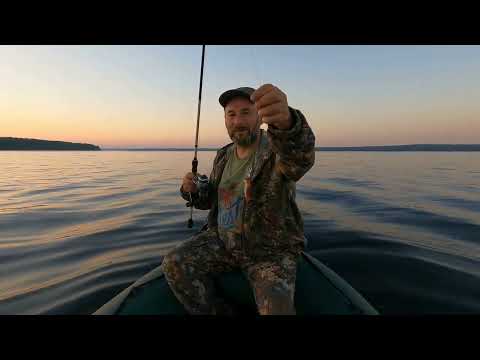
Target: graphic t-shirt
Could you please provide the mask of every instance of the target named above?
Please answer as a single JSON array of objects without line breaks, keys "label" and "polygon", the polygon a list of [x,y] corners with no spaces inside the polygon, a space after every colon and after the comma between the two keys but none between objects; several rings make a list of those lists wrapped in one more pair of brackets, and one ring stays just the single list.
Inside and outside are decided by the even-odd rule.
[{"label": "graphic t-shirt", "polygon": [[244,180],[253,160],[254,152],[247,159],[239,159],[233,145],[229,152],[229,157],[222,176],[218,189],[218,225],[219,235],[226,245],[227,249],[235,249],[240,248],[241,243],[242,215],[244,204]]}]

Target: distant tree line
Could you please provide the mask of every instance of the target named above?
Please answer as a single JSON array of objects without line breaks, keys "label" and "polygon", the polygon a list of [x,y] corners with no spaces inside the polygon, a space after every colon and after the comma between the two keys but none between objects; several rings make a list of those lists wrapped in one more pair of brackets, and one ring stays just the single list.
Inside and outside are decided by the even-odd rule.
[{"label": "distant tree line", "polygon": [[90,144],[77,143],[58,141],[53,141],[34,139],[21,138],[5,137],[0,137],[0,150],[84,150],[97,151],[102,149],[98,146]]}]

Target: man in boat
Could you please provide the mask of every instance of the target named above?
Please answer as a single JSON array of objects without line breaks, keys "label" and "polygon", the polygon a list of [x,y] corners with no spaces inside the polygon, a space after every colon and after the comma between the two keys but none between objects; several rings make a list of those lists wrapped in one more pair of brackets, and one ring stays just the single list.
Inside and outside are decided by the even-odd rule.
[{"label": "man in boat", "polygon": [[[192,202],[195,208],[209,211],[207,229],[198,233],[165,256],[162,266],[167,282],[177,298],[190,314],[234,314],[233,308],[215,293],[214,276],[240,268],[248,279],[253,291],[259,315],[295,315],[294,296],[297,264],[305,245],[302,217],[295,201],[296,182],[313,166],[315,159],[315,137],[304,116],[300,111],[289,106],[286,94],[277,87],[267,83],[257,89],[245,87],[225,91],[218,100],[224,109],[225,125],[232,142],[217,152],[209,179],[207,196],[199,196],[193,173],[186,173],[180,191],[184,200]],[[260,129],[262,123],[268,124],[268,131]]]}]

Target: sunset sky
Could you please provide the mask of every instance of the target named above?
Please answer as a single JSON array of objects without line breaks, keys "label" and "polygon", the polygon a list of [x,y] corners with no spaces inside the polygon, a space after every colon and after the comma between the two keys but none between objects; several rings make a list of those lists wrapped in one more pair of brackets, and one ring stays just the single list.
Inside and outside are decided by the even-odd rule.
[{"label": "sunset sky", "polygon": [[[318,146],[352,146],[427,143],[480,143],[480,46],[207,46],[206,51],[199,147],[218,147],[230,141],[224,125],[223,110],[218,103],[219,94],[226,89],[242,86],[258,87],[262,83],[273,83],[287,93],[290,105],[301,110],[306,116],[315,133]],[[0,46],[0,136],[21,137],[91,143],[105,148],[122,147],[192,147],[194,142],[201,55],[201,46]]]}]

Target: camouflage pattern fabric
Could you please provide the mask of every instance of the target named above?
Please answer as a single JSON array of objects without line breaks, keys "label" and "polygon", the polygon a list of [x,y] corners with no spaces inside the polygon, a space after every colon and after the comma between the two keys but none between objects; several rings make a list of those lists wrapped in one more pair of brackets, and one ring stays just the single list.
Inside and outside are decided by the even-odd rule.
[{"label": "camouflage pattern fabric", "polygon": [[[304,116],[299,110],[290,108],[293,121],[292,129],[282,130],[269,127],[256,153],[255,166],[252,172],[251,183],[251,189],[252,199],[246,205],[244,209],[244,232],[242,248],[245,253],[252,257],[260,257],[275,253],[283,253],[288,252],[298,255],[304,248],[305,242],[303,224],[303,219],[295,201],[296,183],[313,166],[315,159],[315,137]],[[194,193],[192,197],[194,207],[203,210],[210,210],[208,214],[208,228],[215,230],[218,226],[217,220],[218,212],[218,186],[228,159],[227,154],[233,142],[218,150],[209,179],[209,191],[207,199],[201,199]],[[180,189],[180,193],[186,201],[190,201],[189,194]],[[280,215],[277,209],[285,209],[284,214]]]},{"label": "camouflage pattern fabric", "polygon": [[294,299],[297,259],[289,254],[273,256],[259,260],[253,261],[240,251],[227,251],[216,232],[208,230],[196,235],[176,248],[165,257],[162,264],[162,269],[169,285],[176,297],[191,315],[233,315],[234,311],[230,305],[216,295],[213,279],[214,276],[237,268],[241,269],[250,282],[258,309],[260,315],[295,315]]}]

